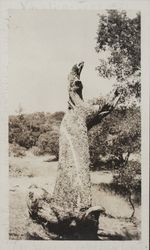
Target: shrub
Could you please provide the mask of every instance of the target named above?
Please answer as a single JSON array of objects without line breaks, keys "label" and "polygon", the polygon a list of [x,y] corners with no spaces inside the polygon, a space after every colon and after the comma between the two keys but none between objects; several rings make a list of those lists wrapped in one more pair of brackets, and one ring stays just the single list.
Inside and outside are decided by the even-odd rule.
[{"label": "shrub", "polygon": [[20,133],[19,133],[18,137],[16,139],[16,143],[17,143],[21,146],[26,148],[27,149],[28,149],[35,145],[35,141],[36,142],[34,137],[32,136],[30,131],[24,131]]},{"label": "shrub", "polygon": [[[54,154],[58,159],[59,144],[58,146],[59,129],[61,121],[64,115],[64,112],[55,112],[54,114],[41,112],[35,112],[37,113],[30,114],[26,114],[14,116],[10,116],[9,119],[9,143],[15,143],[27,149],[29,149],[35,146],[38,146],[39,150],[38,150],[37,154],[45,153],[49,153]],[[47,141],[50,140],[50,142]]]},{"label": "shrub", "polygon": [[[130,109],[132,108],[124,110],[115,110],[98,125],[92,128],[89,132],[89,145],[91,161],[95,168],[101,166],[104,162],[105,168],[113,168],[124,164],[123,154],[128,153],[139,153],[141,145],[141,132],[140,111],[138,108]],[[103,159],[105,158],[105,164]]]},{"label": "shrub", "polygon": [[59,131],[56,127],[54,130],[50,131],[46,132],[48,133],[41,134],[38,140],[37,144],[38,150],[39,148],[39,153],[42,154],[48,153],[52,155],[55,155],[56,159],[58,159],[59,151]]},{"label": "shrub", "polygon": [[26,155],[26,148],[22,147],[17,144],[9,144],[9,155],[11,155],[11,154],[15,156],[16,157],[22,157]]},{"label": "shrub", "polygon": [[113,183],[118,191],[118,192],[127,197],[132,207],[133,211],[131,217],[133,217],[135,212],[134,202],[132,198],[132,195],[136,195],[139,193],[141,193],[141,165],[139,162],[135,161],[130,161],[122,168],[118,168],[115,172],[113,178]]},{"label": "shrub", "polygon": [[41,153],[41,151],[37,146],[33,146],[31,149],[31,151],[35,156],[39,156],[39,155],[43,154],[43,150]]}]

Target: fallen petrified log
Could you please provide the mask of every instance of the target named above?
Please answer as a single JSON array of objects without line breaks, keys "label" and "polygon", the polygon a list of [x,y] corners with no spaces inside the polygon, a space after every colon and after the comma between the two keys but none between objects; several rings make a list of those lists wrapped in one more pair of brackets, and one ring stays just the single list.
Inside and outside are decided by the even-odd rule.
[{"label": "fallen petrified log", "polygon": [[27,239],[34,240],[136,240],[140,239],[140,225],[129,219],[125,218],[116,218],[108,214],[103,207],[97,206],[92,207],[84,211],[76,211],[73,213],[61,211],[57,208],[51,207],[52,202],[52,198],[46,190],[35,186],[31,186],[30,189],[27,205],[28,205],[28,210],[30,215],[30,219],[28,224],[27,235]]},{"label": "fallen petrified log", "polygon": [[28,205],[28,209],[30,216],[30,221],[28,226],[27,239],[52,240],[97,240],[98,238],[99,218],[100,214],[105,212],[104,208],[98,206],[90,207],[89,209],[82,211],[77,210],[71,213],[69,210],[64,212],[63,209],[61,210],[56,207],[51,206],[53,198],[49,194],[46,190],[34,186],[29,188],[30,190],[27,205]]}]

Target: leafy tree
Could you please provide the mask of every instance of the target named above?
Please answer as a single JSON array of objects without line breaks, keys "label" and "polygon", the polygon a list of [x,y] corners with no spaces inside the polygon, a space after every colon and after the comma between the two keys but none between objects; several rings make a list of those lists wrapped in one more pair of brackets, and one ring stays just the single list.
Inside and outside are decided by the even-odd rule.
[{"label": "leafy tree", "polygon": [[128,109],[123,112],[116,110],[114,113],[115,119],[113,123],[111,123],[112,117],[110,117],[107,121],[108,123],[113,124],[113,126],[110,130],[110,134],[117,135],[112,137],[111,146],[112,144],[111,151],[112,154],[116,154],[118,150],[122,150],[123,153],[128,153],[128,154],[136,152],[140,153],[141,143],[141,126],[140,113],[138,108],[134,109],[130,108],[131,109]]},{"label": "leafy tree", "polygon": [[124,163],[124,154],[139,153],[141,146],[141,132],[140,115],[139,108],[131,109],[117,109],[112,112],[109,116],[102,121],[102,123],[92,128],[89,132],[89,144],[91,160],[94,168],[98,168],[102,165],[105,165],[106,168],[111,168],[121,166],[123,167]]},{"label": "leafy tree", "polygon": [[61,121],[64,115],[64,112],[56,112],[52,114],[51,113],[37,112],[36,113],[28,114],[20,114],[20,113],[16,116],[10,116],[9,119],[9,143],[16,143],[21,146],[26,147],[24,148],[29,149],[32,147],[37,145],[38,147],[37,151],[40,153],[46,153],[54,154],[58,160],[59,142],[58,144],[59,134],[59,129]]},{"label": "leafy tree", "polygon": [[19,133],[15,140],[16,143],[22,147],[26,148],[27,149],[28,149],[35,145],[36,141],[36,140],[32,135],[30,132],[31,131],[21,131],[23,132]]},{"label": "leafy tree", "polygon": [[133,161],[129,161],[127,160],[125,164],[123,169],[118,169],[115,173],[113,177],[113,182],[118,192],[127,197],[129,201],[133,211],[132,210],[131,218],[135,217],[134,216],[135,210],[135,206],[133,198],[132,199],[133,194],[136,194],[141,192],[141,168],[140,163]]},{"label": "leafy tree", "polygon": [[57,160],[58,160],[59,152],[59,129],[55,127],[53,130],[47,132],[40,135],[37,143],[37,147],[39,148],[41,154],[46,153],[48,153],[52,155],[55,155],[56,159]]},{"label": "leafy tree", "polygon": [[95,169],[99,168],[100,164],[101,166],[100,156],[106,156],[107,149],[106,147],[106,143],[104,143],[107,139],[107,133],[104,133],[103,128],[102,126],[98,125],[91,129],[88,135],[89,139],[89,143],[90,157],[92,165],[92,168]]},{"label": "leafy tree", "polygon": [[97,34],[97,41],[96,50],[98,54],[106,55],[100,58],[100,64],[97,68],[100,76],[108,78],[115,77],[120,84],[118,84],[118,88],[124,91],[124,95],[128,96],[130,95],[140,98],[141,90],[141,82],[140,78],[141,74],[141,45],[141,22],[140,13],[137,13],[135,17],[132,18],[128,17],[126,11],[108,10],[106,14],[99,15],[99,22]]}]

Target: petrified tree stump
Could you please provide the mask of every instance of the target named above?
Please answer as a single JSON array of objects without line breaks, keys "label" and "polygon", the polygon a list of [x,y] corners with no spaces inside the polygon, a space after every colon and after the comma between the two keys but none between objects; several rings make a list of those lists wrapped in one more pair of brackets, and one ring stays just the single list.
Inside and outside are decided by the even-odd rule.
[{"label": "petrified tree stump", "polygon": [[68,109],[62,121],[60,129],[59,148],[59,159],[57,177],[53,195],[51,196],[43,189],[38,189],[37,187],[31,188],[29,195],[28,204],[29,213],[32,220],[40,226],[40,233],[36,232],[36,234],[29,232],[30,237],[42,239],[98,239],[97,232],[100,213],[104,213],[104,209],[100,207],[92,207],[91,185],[90,176],[90,169],[89,171],[90,161],[88,139],[87,130],[96,124],[101,121],[101,119],[111,112],[119,99],[117,95],[111,100],[111,104],[108,103],[100,107],[96,105],[91,106],[83,101],[82,92],[82,83],[80,80],[80,76],[84,63],[84,62],[74,65],[69,76],[69,94]]},{"label": "petrified tree stump", "polygon": [[90,239],[94,240],[98,239],[97,233],[98,227],[98,222],[100,213],[104,213],[105,212],[104,208],[98,207],[99,206],[92,207],[84,211],[79,211],[73,212],[69,209],[65,211],[63,208],[59,210],[55,207],[51,206],[53,202],[53,198],[50,196],[46,190],[34,186],[30,187],[30,191],[29,195],[28,204],[29,213],[31,218],[29,225],[28,238],[33,239],[53,239],[62,240],[69,239],[71,240]]}]

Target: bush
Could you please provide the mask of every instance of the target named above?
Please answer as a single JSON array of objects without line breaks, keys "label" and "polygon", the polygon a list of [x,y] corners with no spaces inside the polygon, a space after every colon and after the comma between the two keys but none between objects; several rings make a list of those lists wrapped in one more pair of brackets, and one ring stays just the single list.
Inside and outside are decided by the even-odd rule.
[{"label": "bush", "polygon": [[14,155],[16,157],[22,157],[26,155],[26,148],[22,147],[17,144],[9,144],[9,155]]},{"label": "bush", "polygon": [[22,147],[29,149],[35,146],[39,148],[33,149],[35,150],[35,154],[40,154],[49,153],[55,155],[58,160],[59,142],[58,144],[59,133],[59,129],[61,121],[64,115],[64,112],[56,112],[53,114],[41,112],[35,112],[37,113],[29,114],[25,114],[14,116],[10,116],[9,119],[9,143],[13,143],[17,144]]},{"label": "bush", "polygon": [[23,147],[26,147],[24,148],[28,149],[35,145],[36,142],[34,137],[32,136],[30,131],[24,131],[18,134],[20,135],[16,138],[15,142],[16,140],[16,143]]},{"label": "bush", "polygon": [[59,151],[59,130],[55,128],[55,129],[46,133],[40,135],[39,140],[38,138],[37,146],[39,150],[39,153],[42,154],[48,153],[55,156],[56,158],[57,159],[58,159]]},{"label": "bush", "polygon": [[37,146],[33,146],[31,149],[31,152],[36,156],[41,156],[39,155],[43,154],[43,150],[41,153],[41,151]]},{"label": "bush", "polygon": [[[122,166],[124,162],[123,158],[123,154],[128,153],[139,153],[141,145],[141,121],[140,112],[139,108],[130,109],[122,110],[116,109],[99,124],[92,128],[89,132],[89,144],[90,154],[92,165],[96,168],[101,167],[103,163],[106,168],[110,168],[109,169],[117,167],[118,165]],[[103,161],[104,157],[106,159]]]},{"label": "bush", "polygon": [[135,161],[130,161],[122,168],[118,168],[115,172],[113,178],[113,183],[117,191],[121,194],[127,197],[132,207],[133,211],[132,215],[130,216],[133,217],[134,215],[135,210],[134,203],[132,197],[134,195],[141,194],[141,165],[139,162]]}]

